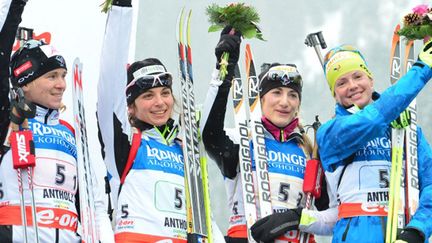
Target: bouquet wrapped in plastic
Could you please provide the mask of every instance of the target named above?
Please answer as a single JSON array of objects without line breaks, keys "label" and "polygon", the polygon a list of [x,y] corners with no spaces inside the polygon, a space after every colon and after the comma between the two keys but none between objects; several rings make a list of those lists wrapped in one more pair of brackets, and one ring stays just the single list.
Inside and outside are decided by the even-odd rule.
[{"label": "bouquet wrapped in plastic", "polygon": [[398,33],[399,35],[405,37],[410,40],[423,39],[432,36],[432,8],[425,4],[421,4],[412,9],[413,11],[404,16],[402,29]]}]

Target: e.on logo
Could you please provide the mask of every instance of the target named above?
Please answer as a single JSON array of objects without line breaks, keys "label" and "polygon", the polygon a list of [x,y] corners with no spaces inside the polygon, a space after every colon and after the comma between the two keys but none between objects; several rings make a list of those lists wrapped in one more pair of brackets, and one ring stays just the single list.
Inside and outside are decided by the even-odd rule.
[{"label": "e.on logo", "polygon": [[132,220],[122,220],[119,222],[119,226],[127,226],[135,224],[134,223],[134,221]]},{"label": "e.on logo", "polygon": [[78,219],[76,214],[73,213],[66,210],[58,209],[43,209],[37,213],[38,220],[38,224],[41,225],[48,227],[58,228],[63,229],[68,229],[72,231],[76,231]]},{"label": "e.on logo", "polygon": [[361,207],[363,211],[372,213],[379,212],[383,212],[387,213],[388,211],[388,207],[387,205],[371,204],[363,203],[361,206]]}]

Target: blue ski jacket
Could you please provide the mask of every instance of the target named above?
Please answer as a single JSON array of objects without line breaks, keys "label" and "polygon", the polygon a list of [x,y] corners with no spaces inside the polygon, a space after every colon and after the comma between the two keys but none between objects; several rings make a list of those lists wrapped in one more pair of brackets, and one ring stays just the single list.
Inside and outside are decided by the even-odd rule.
[{"label": "blue ski jacket", "polygon": [[[388,202],[388,184],[390,177],[391,160],[390,123],[398,117],[401,112],[405,110],[420,91],[432,77],[432,69],[421,61],[417,61],[411,70],[394,85],[385,90],[380,96],[375,92],[373,96],[374,101],[361,110],[352,108],[346,109],[337,103],[335,117],[321,126],[318,131],[317,136],[321,159],[327,178],[330,193],[338,200],[331,202],[330,207],[338,207],[338,219],[333,230],[333,242],[384,242],[386,226],[386,206]],[[432,150],[419,127],[417,133],[419,201],[418,209],[407,226],[417,229],[424,234],[426,241],[430,237],[432,230],[432,171]]]}]

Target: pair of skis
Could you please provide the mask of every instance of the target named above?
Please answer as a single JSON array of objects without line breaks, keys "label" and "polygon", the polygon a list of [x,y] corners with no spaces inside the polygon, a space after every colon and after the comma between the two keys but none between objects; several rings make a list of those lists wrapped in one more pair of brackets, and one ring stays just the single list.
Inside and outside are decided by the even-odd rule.
[{"label": "pair of skis", "polygon": [[[248,242],[255,242],[251,235],[250,228],[258,219],[266,216],[272,214],[272,209],[268,169],[265,144],[264,129],[261,120],[261,106],[259,94],[259,79],[257,78],[251,49],[249,44],[247,44],[245,53],[246,69],[246,76],[248,83],[247,96],[245,97],[243,90],[243,83],[238,65],[235,67],[235,75],[232,84],[232,97],[234,109],[234,118],[237,132],[240,136],[239,150],[240,168],[241,179],[246,222],[248,230]],[[253,144],[257,184],[257,199],[255,195],[252,167],[252,160],[249,142],[249,134],[251,135]],[[250,123],[248,117],[247,110],[249,110],[250,118]],[[257,205],[259,205],[260,211],[258,216]],[[248,105],[249,109],[245,106]]]},{"label": "pair of skis", "polygon": [[95,220],[93,187],[94,187],[92,171],[90,161],[85,115],[83,95],[82,70],[83,65],[77,57],[73,64],[72,76],[73,96],[73,103],[75,135],[77,154],[78,180],[79,184],[80,218],[81,231],[80,233],[82,241],[86,243],[94,243],[99,242],[99,237],[96,229]]},{"label": "pair of skis", "polygon": [[211,214],[210,207],[210,200],[208,186],[207,164],[205,156],[200,156],[205,153],[203,146],[199,139],[198,123],[197,114],[195,107],[194,89],[192,67],[192,52],[190,34],[191,9],[187,14],[183,8],[179,15],[177,23],[177,35],[179,62],[179,66],[182,96],[182,110],[183,150],[185,170],[186,205],[188,242],[212,242]]},{"label": "pair of skis", "polygon": [[[414,99],[408,107],[411,117],[411,124],[406,128],[392,129],[392,162],[390,178],[389,199],[388,217],[387,221],[386,242],[395,242],[398,230],[400,230],[408,223],[418,207],[419,199],[418,169],[417,154],[417,121],[416,100]],[[390,68],[391,72],[390,77],[391,84],[395,84],[399,78],[403,76],[412,66],[415,61],[414,50],[414,41],[408,41],[405,46],[403,59],[402,56],[402,47],[399,35],[397,33],[400,29],[400,25],[396,25],[392,41]],[[405,146],[405,166],[403,161],[404,148]]]}]

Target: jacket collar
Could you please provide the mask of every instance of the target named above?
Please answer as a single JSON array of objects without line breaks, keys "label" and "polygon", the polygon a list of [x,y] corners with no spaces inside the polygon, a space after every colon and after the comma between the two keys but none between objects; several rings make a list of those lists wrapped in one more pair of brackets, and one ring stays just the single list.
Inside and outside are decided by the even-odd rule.
[{"label": "jacket collar", "polygon": [[167,122],[167,123],[161,126],[154,126],[140,120],[135,120],[134,122],[134,126],[142,132],[143,139],[144,138],[151,138],[156,140],[161,143],[169,145],[173,143],[173,142],[177,136],[178,132],[178,126],[173,119],[170,118]]},{"label": "jacket collar", "polygon": [[34,118],[36,120],[39,122],[49,125],[55,125],[59,124],[59,111],[55,109],[52,109],[46,108],[40,105],[36,105],[36,114]]},{"label": "jacket collar", "polygon": [[300,138],[301,140],[301,135],[299,130],[297,126],[299,121],[298,118],[293,119],[288,125],[283,128],[278,127],[269,120],[263,116],[261,119],[262,123],[265,128],[266,136],[272,138],[277,141],[282,142],[288,141],[292,139],[293,138]]},{"label": "jacket collar", "polygon": [[[336,103],[335,112],[336,116],[343,116],[347,115],[354,114],[361,110],[360,108],[354,105],[353,105],[349,107],[345,107],[341,105],[338,103]],[[380,95],[378,92],[374,91],[372,94],[372,100],[375,101],[379,99]]]}]

